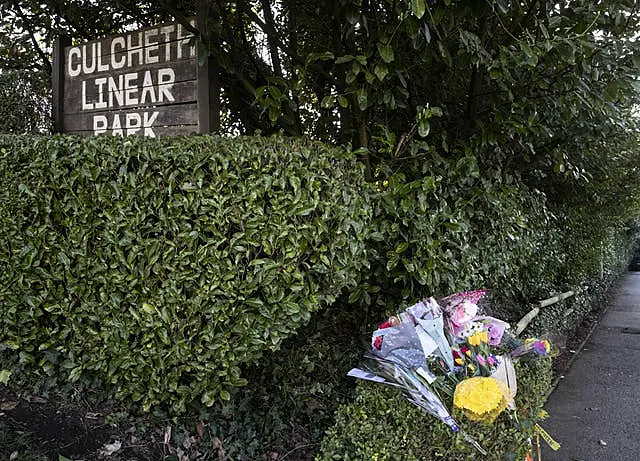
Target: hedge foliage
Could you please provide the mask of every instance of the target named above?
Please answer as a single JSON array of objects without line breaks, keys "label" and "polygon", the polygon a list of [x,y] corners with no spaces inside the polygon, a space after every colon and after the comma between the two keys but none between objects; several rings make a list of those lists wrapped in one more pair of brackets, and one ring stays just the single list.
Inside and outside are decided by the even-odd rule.
[{"label": "hedge foliage", "polygon": [[481,172],[475,156],[467,155],[457,159],[444,159],[434,155],[429,161],[424,161],[425,171],[421,179],[408,181],[403,174],[394,174],[383,184],[375,202],[375,222],[379,235],[383,236],[378,244],[374,244],[376,264],[372,264],[372,284],[380,292],[392,295],[392,301],[396,304],[403,299],[409,301],[432,295],[445,295],[456,291],[480,287],[495,288],[508,295],[529,296],[533,284],[539,290],[541,280],[531,281],[521,269],[536,257],[548,236],[542,229],[549,226],[550,219],[543,194],[529,188],[515,177],[497,171]]},{"label": "hedge foliage", "polygon": [[[612,196],[596,215],[578,189],[566,204],[551,203],[547,195],[506,170],[482,168],[470,152],[445,158],[417,145],[413,147],[423,165],[412,173],[390,172],[384,180],[366,184],[361,165],[349,154],[311,142],[278,138],[192,138],[165,140],[0,136],[0,315],[0,371],[10,370],[12,384],[25,385],[40,378],[57,387],[68,382],[81,389],[106,390],[122,403],[133,399],[146,410],[158,403],[182,412],[195,398],[208,405],[224,403],[198,413],[236,459],[261,459],[273,446],[286,453],[299,445],[316,446],[338,405],[351,399],[353,382],[344,376],[362,354],[357,344],[389,313],[417,298],[482,287],[492,289],[500,308],[496,315],[512,322],[530,309],[526,302],[576,288],[580,296],[546,311],[532,325],[537,332],[568,331],[589,309],[597,292],[621,269],[637,241],[637,226],[624,224],[637,202],[632,192],[624,202]],[[430,419],[415,409],[399,410],[402,400],[384,389],[362,385],[356,402],[343,406],[323,446],[323,455],[389,459],[421,459],[438,454],[455,460],[469,448],[433,424],[427,436],[407,430]],[[498,454],[518,453],[530,428],[505,418],[493,432],[468,428]],[[548,382],[545,373],[524,368],[520,380],[521,399],[537,399]],[[636,184],[631,153],[625,164],[617,160],[619,170],[629,172],[614,189]],[[399,458],[368,439],[375,436],[401,447]],[[365,427],[361,434],[352,421],[376,420],[382,415],[385,429]],[[424,444],[441,448],[438,453],[425,453]],[[304,328],[313,312],[329,307]]]},{"label": "hedge foliage", "polygon": [[318,144],[301,140],[199,137],[171,140],[0,136],[0,345],[20,356],[13,373],[34,372],[54,380],[103,385],[113,390],[120,399],[131,398],[146,408],[163,402],[180,411],[196,397],[208,405],[229,398],[229,388],[246,384],[240,366],[257,362],[265,350],[274,350],[310,318],[310,314],[333,302],[345,286],[353,285],[367,259],[365,245],[372,210],[361,195],[362,169],[352,157]]},{"label": "hedge foliage", "polygon": [[[358,385],[358,396],[353,403],[341,407],[337,414],[336,423],[327,433],[316,461],[348,460],[411,461],[441,459],[451,461],[459,461],[481,458],[480,453],[460,436],[455,434],[444,424],[406,401],[399,392],[378,384],[362,383]],[[518,377],[518,393],[515,400],[517,409],[512,413],[505,410],[491,426],[468,421],[461,414],[453,413],[461,429],[475,439],[489,454],[481,459],[500,461],[524,459],[526,452],[531,448],[529,439],[533,434],[533,426],[537,421],[551,384],[551,360],[545,359],[534,362],[515,364]],[[452,408],[452,401],[445,402],[446,407]]]}]

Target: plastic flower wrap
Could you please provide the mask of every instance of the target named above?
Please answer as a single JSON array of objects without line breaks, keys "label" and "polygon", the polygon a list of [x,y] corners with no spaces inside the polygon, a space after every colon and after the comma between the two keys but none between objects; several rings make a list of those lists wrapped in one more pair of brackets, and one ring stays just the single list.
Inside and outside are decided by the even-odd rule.
[{"label": "plastic flower wrap", "polygon": [[493,422],[498,415],[507,407],[510,396],[509,391],[501,381],[488,377],[473,377],[461,381],[456,387],[453,403],[455,407],[461,409],[470,420],[477,421],[489,424]]},{"label": "plastic flower wrap", "polygon": [[[450,427],[454,432],[458,432],[458,427],[446,407],[436,393],[428,386],[438,378],[429,368],[427,357],[436,354],[443,357],[452,354],[441,327],[438,333],[437,325],[442,323],[433,321],[439,317],[442,318],[440,311],[433,305],[418,303],[405,311],[398,317],[393,317],[379,326],[372,336],[372,349],[370,355],[376,362],[377,367],[370,370],[352,369],[348,376],[379,382],[399,388],[410,402],[438,418]],[[427,327],[436,337],[431,336],[423,327],[423,321],[427,323]],[[426,320],[414,316],[411,312],[427,318]],[[436,328],[432,329],[433,324]]]},{"label": "plastic flower wrap", "polygon": [[425,356],[429,356],[435,353],[443,359],[447,366],[449,371],[453,370],[454,364],[452,351],[444,330],[445,322],[442,310],[438,304],[432,297],[427,300],[420,302],[406,309],[416,323],[416,331],[422,343]]},{"label": "plastic flower wrap", "polygon": [[523,343],[511,351],[511,357],[535,356],[544,357],[549,355],[554,352],[551,341],[547,338],[526,338]]}]

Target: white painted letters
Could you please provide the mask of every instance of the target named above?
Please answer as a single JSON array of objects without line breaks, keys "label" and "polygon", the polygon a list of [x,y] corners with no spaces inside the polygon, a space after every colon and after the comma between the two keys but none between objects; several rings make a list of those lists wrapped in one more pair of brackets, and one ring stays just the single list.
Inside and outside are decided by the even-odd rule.
[{"label": "white painted letters", "polygon": [[91,110],[95,107],[93,103],[88,103],[87,100],[86,85],[87,81],[83,81],[82,84],[82,110]]},{"label": "white painted letters", "polygon": [[125,104],[126,105],[134,105],[138,104],[138,98],[133,96],[138,92],[138,87],[131,82],[137,78],[138,74],[136,73],[129,73],[124,75]]},{"label": "white painted letters", "polygon": [[130,113],[126,115],[126,135],[132,135],[136,134],[136,132],[140,130],[142,126],[142,120],[139,113]]},{"label": "white painted letters", "polygon": [[[102,134],[107,134],[110,129],[113,136],[135,135],[142,130],[144,136],[156,138],[153,126],[160,112],[156,111],[152,113],[146,112],[136,112],[124,114],[115,113],[110,124],[107,115],[93,115],[93,132],[95,135]],[[124,128],[122,125],[121,114],[124,120]]]},{"label": "white painted letters", "polygon": [[151,53],[158,53],[158,46],[156,41],[152,42],[150,39],[155,36],[157,36],[158,30],[154,29],[155,30],[149,30],[144,33],[145,45],[145,62],[148,64],[156,63],[160,60],[157,54],[153,55]]},{"label": "white painted letters", "polygon": [[[94,72],[96,68],[96,44],[95,42],[91,44],[91,53],[87,53],[87,45],[83,45],[82,50],[83,57],[82,62],[82,72],[85,74],[90,74]],[[87,62],[90,61],[91,65]]]},{"label": "white painted letters", "polygon": [[120,121],[120,115],[116,113],[114,116],[114,120],[112,126],[112,135],[115,136],[119,135],[120,136],[124,136]]},{"label": "white painted letters", "polygon": [[[131,135],[153,137],[158,133],[171,133],[192,130],[197,122],[197,53],[193,34],[184,25],[177,24],[166,24],[75,45],[65,48],[64,78],[65,102],[64,112],[65,128],[73,133],[87,133],[126,136]],[[176,126],[180,129],[165,129]]]},{"label": "white painted letters", "polygon": [[98,100],[95,104],[95,109],[103,109],[108,107],[107,101],[105,99],[104,88],[107,82],[107,77],[95,79],[95,83],[98,88]]},{"label": "white painted letters", "polygon": [[184,59],[196,58],[196,49],[192,33],[180,24],[176,25],[171,24],[117,36],[105,40],[86,43],[81,46],[74,46],[69,48],[66,56],[67,62],[66,72],[69,77],[77,77],[81,75],[89,75],[100,72],[106,72],[120,69]]},{"label": "white painted letters", "polygon": [[124,67],[126,63],[126,57],[124,53],[119,61],[117,58],[118,51],[116,51],[116,46],[117,44],[122,51],[126,49],[124,37],[116,37],[112,40],[110,49],[111,51],[111,67],[114,69],[120,69]]},{"label": "white painted letters", "polygon": [[170,68],[160,69],[158,73],[158,81],[159,79],[158,89],[159,93],[158,98],[158,102],[162,102],[165,95],[168,101],[173,102],[176,101],[171,93],[171,90],[175,81],[175,74],[174,70]]},{"label": "white painted letters", "polygon": [[107,117],[103,115],[95,115],[93,118],[93,126],[94,134],[98,135],[96,134],[106,133],[107,129]]},{"label": "white painted letters", "polygon": [[101,43],[99,41],[97,44],[97,50],[96,54],[97,58],[97,72],[102,72],[107,71],[109,70],[109,66],[108,62],[106,63],[107,64],[103,63],[104,54],[103,56],[102,51]]},{"label": "white painted letters", "polygon": [[147,95],[150,97],[148,102],[155,103],[156,101],[156,97],[154,89],[150,71],[146,71],[144,75],[141,92],[140,101],[141,104],[145,104],[147,101]]},{"label": "white painted letters", "polygon": [[79,76],[82,71],[82,68],[79,62],[77,65],[75,68],[74,60],[74,56],[81,60],[82,54],[79,47],[73,47],[69,50],[69,54],[67,59],[68,69],[68,73],[70,77],[74,77]]},{"label": "white painted letters", "polygon": [[124,75],[120,74],[118,77],[118,81],[117,85],[113,77],[109,77],[109,107],[115,107],[114,98],[118,106],[124,106],[124,84],[123,86],[124,79]]},{"label": "white painted letters", "polygon": [[154,112],[149,118],[148,112],[144,112],[143,117],[144,136],[156,138],[155,134],[152,129],[154,123],[160,112]]}]

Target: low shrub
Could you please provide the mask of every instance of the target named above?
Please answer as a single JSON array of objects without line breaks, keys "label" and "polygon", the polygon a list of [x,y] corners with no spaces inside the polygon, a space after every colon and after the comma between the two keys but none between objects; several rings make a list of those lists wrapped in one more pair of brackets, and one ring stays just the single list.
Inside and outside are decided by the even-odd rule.
[{"label": "low shrub", "polygon": [[258,362],[265,350],[277,350],[283,340],[309,321],[311,313],[331,304],[346,286],[353,285],[367,260],[365,245],[370,214],[361,166],[349,155],[316,143],[288,139],[198,137],[164,140],[57,137],[0,137],[0,335],[2,353],[15,358],[12,379],[36,374],[54,383],[75,382],[78,387],[106,387],[121,400],[131,398],[145,409],[163,403],[180,412],[195,398],[208,405],[230,398],[230,388],[247,384],[240,366]]},{"label": "low shrub", "polygon": [[[316,461],[347,460],[403,461],[441,459],[461,461],[480,457],[480,453],[460,436],[455,434],[444,424],[410,404],[396,391],[378,384],[364,382],[358,385],[358,395],[355,402],[341,407],[336,416],[336,423],[327,433]],[[518,390],[515,414],[504,411],[492,425],[485,425],[468,421],[460,414],[454,413],[460,428],[477,441],[489,454],[482,459],[499,460],[522,460],[530,447],[529,439],[533,434],[533,429],[551,386],[551,359],[543,359],[533,362],[516,364],[518,379]],[[452,409],[452,402],[444,400],[446,406]]]}]

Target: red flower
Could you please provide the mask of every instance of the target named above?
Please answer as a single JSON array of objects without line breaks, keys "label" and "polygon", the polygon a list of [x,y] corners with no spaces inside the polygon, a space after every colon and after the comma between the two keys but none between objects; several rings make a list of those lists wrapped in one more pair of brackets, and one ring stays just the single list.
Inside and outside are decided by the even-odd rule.
[{"label": "red flower", "polygon": [[[379,330],[380,329],[384,329],[392,327],[398,324],[394,319],[396,320],[398,319],[393,317],[388,320],[378,325]],[[377,337],[376,337],[373,344],[375,349],[380,350],[381,350],[382,343],[383,339],[383,336],[379,336]]]}]

